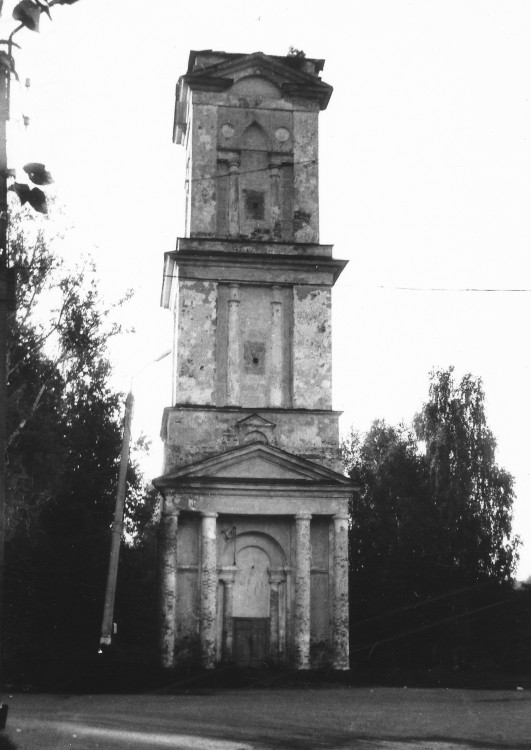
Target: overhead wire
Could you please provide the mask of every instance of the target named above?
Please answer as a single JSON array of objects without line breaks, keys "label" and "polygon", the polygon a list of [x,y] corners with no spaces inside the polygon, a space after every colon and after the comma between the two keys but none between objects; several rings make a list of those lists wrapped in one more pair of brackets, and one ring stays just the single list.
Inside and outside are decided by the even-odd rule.
[{"label": "overhead wire", "polygon": [[[479,293],[483,292],[490,293],[531,293],[531,288],[478,288],[474,287],[468,288],[455,288],[449,287],[445,288],[441,287],[437,288],[427,287],[408,287],[380,285],[362,285],[343,282],[341,286],[360,289],[376,289],[396,291],[442,292],[457,293],[466,292]],[[173,274],[163,274],[163,278],[178,278]],[[239,238],[218,238],[226,241]],[[245,253],[245,257],[252,257],[254,256]],[[305,257],[305,261],[310,261],[310,257]],[[199,240],[202,238],[194,238]],[[207,239],[212,240],[212,238]]]},{"label": "overhead wire", "polygon": [[[230,173],[228,172],[223,174],[208,175],[201,177],[186,177],[184,181],[190,183],[193,182],[200,182],[225,178],[230,178]],[[241,171],[236,172],[238,177],[249,174],[261,172],[268,172],[272,168],[269,166],[259,168]],[[318,164],[318,159],[308,159],[310,160],[305,160],[290,162],[285,162],[285,165],[290,167],[303,165]],[[278,165],[279,167],[284,165]]]},{"label": "overhead wire", "polygon": [[[406,286],[374,284],[375,285],[365,285],[351,284],[347,282],[342,284],[344,286],[362,288],[415,292],[437,292],[460,293],[531,293],[531,288],[477,287],[428,287]],[[190,183],[227,179],[231,176],[228,172],[224,174],[207,175],[200,177],[195,177],[185,178],[185,182]],[[318,159],[310,159],[286,163],[289,167],[303,165],[318,164]],[[237,173],[239,177],[243,175],[270,171],[270,166],[241,171]],[[239,238],[227,238],[220,238],[225,240],[240,239]],[[164,276],[173,278],[170,274]]]}]

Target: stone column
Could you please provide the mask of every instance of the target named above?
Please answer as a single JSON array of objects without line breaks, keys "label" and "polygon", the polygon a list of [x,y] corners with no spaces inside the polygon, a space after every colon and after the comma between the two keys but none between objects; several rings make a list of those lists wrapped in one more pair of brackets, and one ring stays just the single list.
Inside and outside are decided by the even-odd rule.
[{"label": "stone column", "polygon": [[279,638],[278,655],[280,664],[286,662],[286,630],[288,619],[286,593],[288,587],[286,574],[285,573],[279,588]]},{"label": "stone column", "polygon": [[336,670],[349,670],[349,607],[348,584],[349,580],[348,571],[348,524],[349,516],[345,513],[340,513],[333,516],[334,526],[334,543],[333,568],[334,591],[333,614],[333,665]]},{"label": "stone column", "polygon": [[227,363],[227,405],[240,406],[240,333],[239,318],[240,296],[239,288],[238,284],[231,284],[229,290],[228,313],[228,340]]},{"label": "stone column", "polygon": [[311,513],[299,513],[295,516],[296,526],[296,555],[295,590],[294,637],[295,667],[301,670],[310,668],[310,584],[311,562],[310,527]]},{"label": "stone column", "polygon": [[232,661],[233,655],[233,586],[235,578],[236,566],[223,568],[220,577],[224,585],[223,596],[223,614],[222,637],[222,658],[224,662],[228,662]]},{"label": "stone column", "polygon": [[161,665],[165,668],[173,668],[175,664],[176,622],[177,557],[177,536],[179,511],[172,508],[165,497],[160,524],[160,612],[161,619],[160,626],[160,651]]},{"label": "stone column", "polygon": [[201,607],[200,632],[202,663],[205,668],[209,669],[215,667],[216,651],[216,622],[218,577],[217,566],[216,523],[217,512],[205,512],[202,519],[201,574]]},{"label": "stone column", "polygon": [[284,575],[275,571],[270,571],[270,654],[272,659],[275,663],[279,661],[281,650],[281,643],[280,635],[281,631],[280,622],[280,585],[284,579]]},{"label": "stone column", "polygon": [[229,163],[229,186],[228,209],[228,222],[229,236],[236,237],[240,234],[239,219],[239,171],[240,163],[239,156],[235,154],[231,154],[228,159]]},{"label": "stone column", "polygon": [[271,212],[271,237],[274,239],[282,239],[281,203],[280,198],[280,165],[275,162],[270,162],[270,180]]},{"label": "stone column", "polygon": [[272,407],[283,407],[283,390],[282,385],[283,363],[282,316],[282,302],[281,291],[278,286],[273,286],[271,300],[271,354],[269,388],[269,405]]}]

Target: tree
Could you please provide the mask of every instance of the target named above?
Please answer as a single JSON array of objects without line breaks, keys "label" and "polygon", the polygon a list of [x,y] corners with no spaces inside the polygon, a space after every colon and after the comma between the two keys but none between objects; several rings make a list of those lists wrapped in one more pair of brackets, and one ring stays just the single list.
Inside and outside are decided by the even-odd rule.
[{"label": "tree", "polygon": [[[20,671],[24,662],[34,677],[46,673],[54,662],[56,675],[63,664],[73,664],[97,653],[121,438],[121,406],[124,398],[110,386],[111,369],[107,349],[110,338],[120,331],[112,321],[111,308],[105,308],[99,294],[95,269],[89,261],[70,272],[56,255],[42,225],[23,213],[23,221],[11,221],[10,254],[19,268],[18,307],[10,326],[8,392],[8,541],[6,551],[6,630],[9,639],[5,662]],[[128,477],[135,493],[141,483],[137,468],[132,465]]]},{"label": "tree", "polygon": [[398,632],[406,632],[412,627],[411,608],[431,594],[433,584],[426,566],[430,561],[430,542],[433,523],[433,515],[427,502],[427,472],[423,458],[419,453],[414,433],[404,425],[393,427],[378,419],[364,436],[353,431],[343,445],[343,455],[351,475],[362,487],[352,501],[350,539],[351,605],[351,634],[355,661],[371,656],[370,663],[395,664],[402,659],[404,648],[407,652],[411,644],[401,639],[398,644],[393,640],[391,649],[380,646],[374,651],[375,644],[388,643]]},{"label": "tree", "polygon": [[428,400],[410,428],[389,426],[383,421],[375,421],[365,437],[353,431],[342,447],[346,469],[363,487],[353,501],[350,546],[352,647],[359,661],[382,666],[450,666],[454,668],[479,661],[494,650],[485,645],[494,632],[500,638],[506,630],[497,619],[511,599],[510,582],[517,555],[518,539],[511,536],[511,509],[514,495],[512,478],[495,462],[495,440],[487,426],[481,381],[467,374],[457,386],[450,370],[432,373]]},{"label": "tree", "polygon": [[495,458],[496,440],[487,425],[485,410],[485,396],[481,380],[467,373],[457,386],[451,369],[434,371],[431,375],[429,399],[415,419],[415,427],[418,439],[424,443],[430,483],[430,495],[437,510],[439,526],[448,543],[447,553],[449,562],[466,571],[468,577],[488,575],[499,581],[510,580],[516,564],[518,540],[511,536],[512,508],[514,493],[512,476],[497,466]]},{"label": "tree", "polygon": [[384,421],[376,420],[362,442],[359,433],[352,432],[343,447],[343,452],[348,461],[347,468],[363,488],[353,501],[352,509],[353,523],[351,535],[351,565],[360,570],[368,566],[370,560],[393,561],[401,549],[423,550],[425,535],[419,526],[428,524],[425,515],[419,525],[419,508],[423,507],[426,494],[426,475],[424,463],[419,455],[413,433],[403,425],[397,427],[389,426]]}]

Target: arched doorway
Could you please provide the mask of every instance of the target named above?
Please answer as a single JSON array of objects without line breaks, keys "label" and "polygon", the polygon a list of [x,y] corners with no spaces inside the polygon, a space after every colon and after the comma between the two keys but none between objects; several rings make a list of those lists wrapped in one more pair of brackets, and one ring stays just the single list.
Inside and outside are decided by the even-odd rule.
[{"label": "arched doorway", "polygon": [[[285,653],[285,553],[274,538],[261,532],[246,532],[235,536],[227,545],[222,556],[222,570],[229,571],[228,576],[232,582],[230,586],[230,598],[224,601],[224,657],[231,659],[239,666],[255,667],[267,661],[283,660]],[[225,597],[228,591],[225,587]]]},{"label": "arched doorway", "polygon": [[257,666],[268,659],[269,655],[270,607],[270,585],[269,580],[270,558],[264,550],[255,546],[246,546],[236,554],[236,572],[234,586],[233,613],[234,631],[234,661],[240,666]]}]

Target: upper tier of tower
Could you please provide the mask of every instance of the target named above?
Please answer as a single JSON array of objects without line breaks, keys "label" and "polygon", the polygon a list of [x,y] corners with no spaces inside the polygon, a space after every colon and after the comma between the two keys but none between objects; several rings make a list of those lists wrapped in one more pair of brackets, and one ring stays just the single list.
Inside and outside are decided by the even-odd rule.
[{"label": "upper tier of tower", "polygon": [[186,147],[186,237],[194,237],[296,243],[319,243],[318,161],[318,114],[328,103],[333,88],[318,78],[325,61],[295,56],[269,56],[259,52],[252,54],[232,54],[208,50],[190,53],[188,72],[178,80],[175,116],[174,140]]}]

